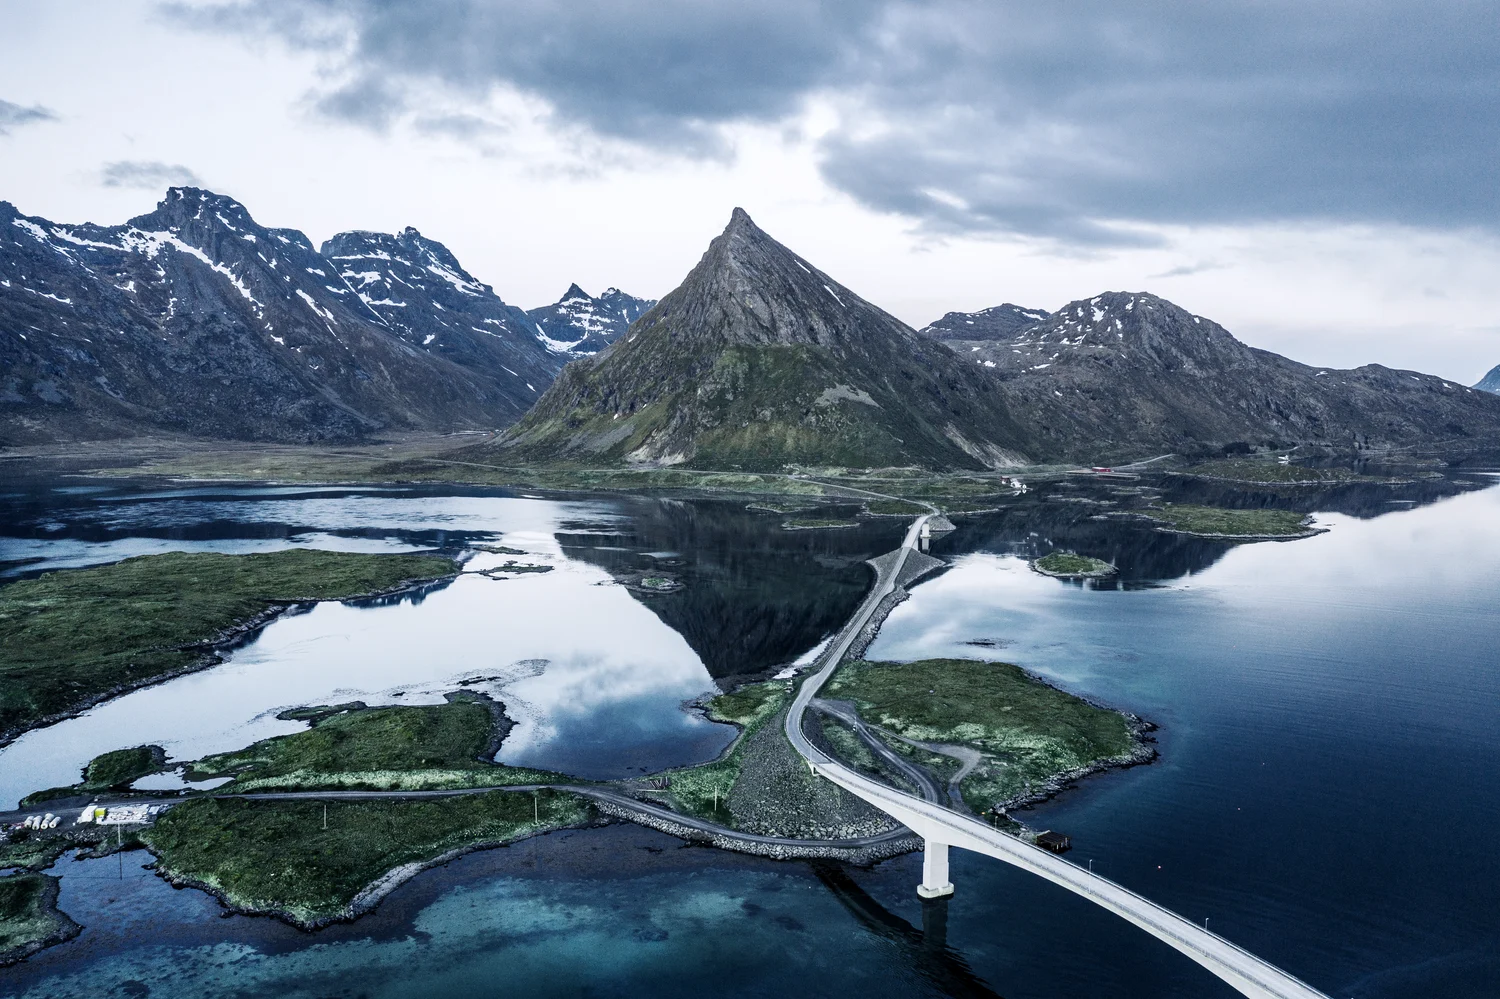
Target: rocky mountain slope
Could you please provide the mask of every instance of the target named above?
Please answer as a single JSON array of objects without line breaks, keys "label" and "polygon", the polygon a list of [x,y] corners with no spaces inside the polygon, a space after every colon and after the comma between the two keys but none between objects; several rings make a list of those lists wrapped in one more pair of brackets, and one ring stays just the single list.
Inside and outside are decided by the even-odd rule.
[{"label": "rocky mountain slope", "polygon": [[920,330],[922,334],[942,341],[955,340],[969,342],[997,340],[1010,337],[1025,328],[1047,319],[1052,314],[1042,309],[1029,309],[1007,303],[972,313],[949,312],[936,322]]},{"label": "rocky mountain slope", "polygon": [[1349,370],[1312,367],[1243,344],[1218,324],[1149,294],[1112,292],[1071,303],[1047,319],[1002,340],[945,340],[974,365],[996,375],[1013,412],[1024,413],[1044,452],[1084,460],[1140,455],[1146,452],[1213,450],[1237,442],[1283,447],[1297,444],[1322,445],[1343,450],[1475,446],[1500,447],[1500,398],[1434,376],[1371,365]]},{"label": "rocky mountain slope", "polygon": [[369,310],[405,343],[474,370],[508,374],[520,400],[529,407],[555,376],[565,360],[538,339],[523,311],[502,301],[490,286],[472,277],[443,244],[423,237],[415,228],[408,227],[398,234],[357,231],[338,234],[323,244],[321,251]]},{"label": "rocky mountain slope", "polygon": [[526,315],[547,346],[555,352],[575,356],[592,355],[613,343],[632,323],[656,304],[655,300],[640,299],[612,287],[596,298],[587,294],[576,283],[571,285],[556,304],[526,311]]},{"label": "rocky mountain slope", "polygon": [[487,460],[665,464],[685,463],[714,468],[780,469],[789,464],[954,467],[1002,466],[1026,460],[1033,442],[1004,403],[998,384],[981,369],[873,306],[768,236],[737,208],[729,224],[682,283],[603,352],[571,363],[528,416],[496,442],[473,451]]},{"label": "rocky mountain slope", "polygon": [[[330,243],[392,255],[383,273],[392,281],[350,283],[343,275],[355,261],[334,262],[320,254],[300,231],[262,227],[233,199],[192,188],[173,188],[155,210],[119,226],[61,225],[24,215],[0,201],[0,442],[106,438],[141,432],[169,432],[208,437],[293,441],[346,440],[383,430],[495,428],[520,417],[563,361],[513,328],[519,316],[459,269],[446,250],[410,232],[397,237],[338,237]],[[408,302],[398,322],[395,301]],[[486,317],[509,323],[491,330]],[[400,247],[410,267],[394,259]],[[431,317],[414,317],[430,303]],[[391,297],[398,287],[411,298]]]},{"label": "rocky mountain slope", "polygon": [[1493,368],[1473,387],[1488,392],[1500,394],[1500,364]]}]

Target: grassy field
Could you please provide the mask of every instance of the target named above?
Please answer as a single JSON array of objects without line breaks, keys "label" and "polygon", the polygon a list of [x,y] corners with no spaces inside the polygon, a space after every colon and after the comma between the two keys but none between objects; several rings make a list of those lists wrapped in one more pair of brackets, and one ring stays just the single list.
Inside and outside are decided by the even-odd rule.
[{"label": "grassy field", "polygon": [[785,681],[769,681],[745,686],[733,692],[717,696],[707,705],[707,714],[712,720],[736,724],[743,729],[742,735],[723,758],[707,764],[670,772],[671,803],[679,811],[733,827],[733,817],[729,810],[729,796],[740,775],[747,740],[777,714],[791,699],[791,684]]},{"label": "grassy field", "polygon": [[49,943],[76,934],[80,928],[56,909],[57,879],[42,874],[20,874],[0,877],[0,965],[11,963]]},{"label": "grassy field", "polygon": [[442,577],[457,570],[452,560],[431,556],[340,553],[302,549],[263,554],[174,553],[137,557],[106,566],[57,572],[0,587],[0,739],[11,737],[51,716],[77,710],[114,692],[145,684],[192,667],[204,658],[202,643],[282,602],[346,598],[387,589],[407,581]]},{"label": "grassy field", "polygon": [[850,519],[824,518],[792,518],[787,520],[781,525],[783,529],[792,530],[806,530],[850,528],[859,526],[859,521]]},{"label": "grassy field", "polygon": [[853,699],[865,720],[916,741],[969,745],[981,751],[987,759],[962,785],[966,800],[977,809],[1022,795],[1058,774],[1130,755],[1136,747],[1129,723],[1124,715],[1097,707],[1036,680],[1012,664],[943,659],[902,664],[855,662],[844,665],[829,684],[829,696]]},{"label": "grassy field", "polygon": [[207,757],[189,765],[194,779],[229,776],[235,778],[221,792],[331,788],[385,790],[437,789],[565,782],[570,779],[551,772],[509,767],[483,760],[494,733],[494,719],[488,706],[476,698],[458,697],[443,705],[358,708],[317,716],[311,729],[258,742],[246,749]]},{"label": "grassy field", "polygon": [[588,804],[569,793],[541,792],[496,792],[440,799],[399,801],[274,802],[205,798],[177,804],[141,836],[159,860],[159,870],[174,880],[186,880],[213,889],[231,905],[245,911],[273,912],[303,926],[350,914],[350,907],[365,889],[398,867],[429,862],[453,850],[511,842],[531,834],[588,822],[594,813]]},{"label": "grassy field", "polygon": [[1274,509],[1236,509],[1174,504],[1166,504],[1160,509],[1143,509],[1137,512],[1168,525],[1175,530],[1193,534],[1228,537],[1295,537],[1309,533],[1307,516],[1299,512]]},{"label": "grassy field", "polygon": [[1357,480],[1363,477],[1353,470],[1341,468],[1315,468],[1302,465],[1256,460],[1222,460],[1202,463],[1182,470],[1181,474],[1192,475],[1243,482],[1268,483],[1333,483]]},{"label": "grassy field", "polygon": [[864,508],[867,513],[878,516],[916,516],[926,512],[926,508],[916,503],[900,500],[871,500],[864,504]]},{"label": "grassy field", "polygon": [[1047,575],[1060,576],[1098,576],[1107,575],[1115,571],[1114,566],[1105,561],[1068,552],[1055,551],[1033,561],[1032,566]]}]

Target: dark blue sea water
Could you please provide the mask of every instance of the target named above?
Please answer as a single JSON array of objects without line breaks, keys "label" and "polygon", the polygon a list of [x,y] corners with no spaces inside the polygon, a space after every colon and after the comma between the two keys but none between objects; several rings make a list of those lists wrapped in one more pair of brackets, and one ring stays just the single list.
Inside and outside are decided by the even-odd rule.
[{"label": "dark blue sea water", "polygon": [[[1500,714],[1500,488],[1420,504],[1348,503],[1317,518],[1330,532],[1302,542],[1230,546],[1160,534],[1131,523],[1058,518],[1056,504],[967,524],[937,547],[954,567],[922,585],[888,620],[871,657],[978,656],[1018,662],[1068,689],[1158,722],[1159,762],[1093,779],[1022,817],[1071,835],[1076,859],[1238,942],[1337,997],[1500,996],[1500,778],[1493,764]],[[906,856],[867,870],[769,862],[697,847],[629,826],[554,835],[469,857],[414,879],[361,922],[307,935],[266,919],[219,918],[212,898],[168,887],[135,862],[63,860],[63,907],[88,928],[80,938],[0,973],[0,994],[178,996],[801,995],[1075,997],[1216,997],[1234,994],[1182,956],[1067,893],[988,859],[953,853],[953,901],[925,907],[915,897],[919,860]],[[848,560],[889,547],[886,535],[807,540],[727,506],[667,508],[635,500],[608,504],[589,530],[616,523],[614,543],[562,545],[564,556],[598,563],[671,548],[696,565],[681,603],[652,613],[685,638],[713,676],[750,674],[813,644],[852,599]],[[1090,589],[1033,575],[1016,553],[1055,543],[1117,560],[1125,585]],[[776,575],[787,545],[817,588],[837,594],[816,616],[795,618]],[[281,519],[336,534],[351,527],[288,514]],[[71,516],[57,503],[55,536],[66,537]],[[661,533],[675,521],[692,525],[674,538]],[[715,627],[733,649],[714,649]]]}]

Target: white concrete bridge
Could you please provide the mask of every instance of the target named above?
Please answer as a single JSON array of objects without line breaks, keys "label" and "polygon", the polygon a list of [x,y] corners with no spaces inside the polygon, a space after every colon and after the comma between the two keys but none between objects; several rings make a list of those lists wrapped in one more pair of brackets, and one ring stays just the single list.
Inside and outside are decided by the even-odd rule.
[{"label": "white concrete bridge", "polygon": [[1208,930],[1115,883],[1033,845],[995,829],[980,820],[865,777],[817,748],[803,733],[803,719],[809,704],[842,662],[856,636],[867,626],[880,603],[896,589],[907,557],[917,543],[928,516],[919,517],[907,533],[898,557],[878,572],[877,582],[861,607],[821,660],[821,668],[804,682],[787,716],[785,730],[788,739],[815,772],[897,819],[924,840],[923,878],[917,892],[927,898],[953,893],[948,871],[949,847],[966,849],[1012,864],[1057,884],[1130,922],[1190,958],[1246,996],[1256,999],[1329,999],[1323,993]]}]

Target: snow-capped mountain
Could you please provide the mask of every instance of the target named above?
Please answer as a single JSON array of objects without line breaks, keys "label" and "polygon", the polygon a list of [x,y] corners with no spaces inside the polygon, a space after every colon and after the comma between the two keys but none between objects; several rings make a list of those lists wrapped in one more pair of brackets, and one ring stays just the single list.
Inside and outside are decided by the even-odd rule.
[{"label": "snow-capped mountain", "polygon": [[575,356],[594,354],[616,340],[632,323],[656,304],[655,300],[641,299],[611,287],[597,298],[586,293],[576,283],[571,285],[558,302],[552,305],[529,310],[526,314],[539,338],[548,348],[557,353]]},{"label": "snow-capped mountain", "polygon": [[448,359],[466,367],[511,379],[522,399],[532,402],[555,376],[564,361],[537,340],[526,313],[505,303],[491,287],[470,275],[442,243],[424,237],[417,229],[409,227],[397,234],[356,231],[341,233],[324,242],[321,251],[369,312],[409,345]]},{"label": "snow-capped mountain", "polygon": [[972,363],[996,375],[1013,410],[1023,414],[1054,453],[1082,457],[1212,448],[1235,442],[1272,445],[1315,444],[1345,449],[1379,449],[1420,445],[1460,447],[1500,441],[1500,398],[1434,376],[1370,364],[1351,370],[1312,367],[1242,343],[1220,325],[1147,293],[1110,292],[1072,303],[1006,339],[965,345],[947,341]]},{"label": "snow-capped mountain", "polygon": [[1493,393],[1500,394],[1500,365],[1497,365],[1488,372],[1473,388]]},{"label": "snow-capped mountain", "polygon": [[[154,211],[118,226],[64,225],[25,215],[0,201],[0,439],[12,441],[109,437],[149,431],[244,439],[295,440],[351,439],[383,429],[494,428],[516,420],[551,380],[550,357],[538,351],[529,388],[524,367],[511,376],[480,351],[447,355],[409,340],[413,332],[393,325],[297,230],[262,227],[232,198],[193,188],[172,188]],[[514,335],[518,348],[535,349],[534,339]]]},{"label": "snow-capped mountain", "polygon": [[1051,314],[1046,310],[1025,308],[1009,303],[971,313],[949,312],[937,321],[919,331],[924,335],[945,341],[975,342],[1007,338],[1025,328],[1048,318]]}]

